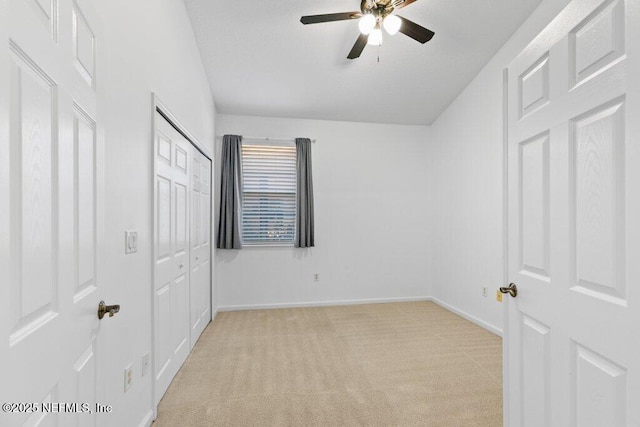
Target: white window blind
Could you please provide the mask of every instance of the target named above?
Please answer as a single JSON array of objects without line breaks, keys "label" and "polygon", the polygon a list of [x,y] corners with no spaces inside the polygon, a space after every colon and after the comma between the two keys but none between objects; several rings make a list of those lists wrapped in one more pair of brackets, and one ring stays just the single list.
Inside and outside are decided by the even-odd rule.
[{"label": "white window blind", "polygon": [[293,244],[295,233],[296,201],[296,147],[291,145],[256,144],[242,142],[242,180],[243,187],[242,210],[242,244],[251,245]]}]

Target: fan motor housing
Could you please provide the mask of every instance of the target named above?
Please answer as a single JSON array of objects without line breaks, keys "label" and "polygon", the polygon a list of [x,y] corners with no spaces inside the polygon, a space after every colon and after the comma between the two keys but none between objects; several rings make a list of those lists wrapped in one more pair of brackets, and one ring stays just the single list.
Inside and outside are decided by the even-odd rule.
[{"label": "fan motor housing", "polygon": [[361,10],[363,14],[372,14],[377,17],[383,18],[392,13],[394,9],[394,4],[393,0],[361,0]]}]

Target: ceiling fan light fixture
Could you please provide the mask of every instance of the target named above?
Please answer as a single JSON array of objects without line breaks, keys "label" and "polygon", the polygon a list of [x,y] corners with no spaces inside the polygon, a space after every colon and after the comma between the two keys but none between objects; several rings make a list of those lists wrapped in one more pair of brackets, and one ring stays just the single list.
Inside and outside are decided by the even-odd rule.
[{"label": "ceiling fan light fixture", "polygon": [[418,0],[360,0],[360,11],[343,12],[303,16],[299,20],[303,25],[316,24],[329,22],[358,20],[358,25],[361,33],[346,57],[351,60],[359,58],[367,45],[381,46],[383,42],[382,27],[391,35],[401,32],[407,36],[422,44],[431,40],[436,33],[416,23],[398,15],[392,16],[396,9],[400,9],[412,4]]},{"label": "ceiling fan light fixture", "polygon": [[365,35],[369,35],[376,25],[376,18],[371,14],[365,14],[359,21],[359,28],[361,33]]},{"label": "ceiling fan light fixture", "polygon": [[394,15],[389,15],[384,18],[383,25],[388,34],[393,35],[394,35],[399,31],[402,24],[401,20],[398,16]]},{"label": "ceiling fan light fixture", "polygon": [[380,46],[382,43],[383,38],[382,37],[382,31],[378,25],[377,27],[370,32],[367,43],[370,45]]}]

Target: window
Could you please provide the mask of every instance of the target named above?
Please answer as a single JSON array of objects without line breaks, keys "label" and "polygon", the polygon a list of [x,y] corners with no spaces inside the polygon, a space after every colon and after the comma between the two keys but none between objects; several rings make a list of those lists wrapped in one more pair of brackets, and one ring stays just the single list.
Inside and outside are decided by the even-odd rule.
[{"label": "window", "polygon": [[242,240],[244,245],[293,245],[295,234],[296,206],[296,148],[294,144],[281,145],[257,143],[249,141],[242,143]]}]

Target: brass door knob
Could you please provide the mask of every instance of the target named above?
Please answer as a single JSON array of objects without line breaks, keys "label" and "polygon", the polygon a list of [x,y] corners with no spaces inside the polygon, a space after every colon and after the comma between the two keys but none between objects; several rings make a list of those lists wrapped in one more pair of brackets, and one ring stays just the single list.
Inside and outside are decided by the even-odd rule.
[{"label": "brass door knob", "polygon": [[98,318],[101,319],[108,313],[109,317],[113,317],[114,315],[120,311],[120,305],[106,305],[104,301],[100,301],[98,308]]},{"label": "brass door knob", "polygon": [[506,294],[508,293],[511,297],[516,297],[518,293],[517,285],[514,283],[510,283],[508,287],[500,287],[500,289],[499,289],[501,293]]}]

